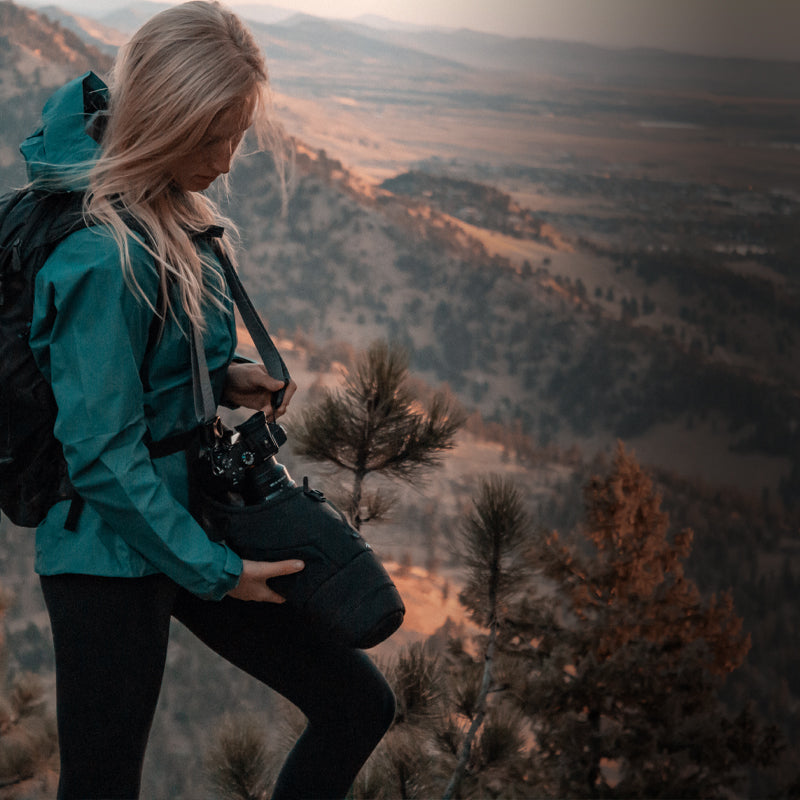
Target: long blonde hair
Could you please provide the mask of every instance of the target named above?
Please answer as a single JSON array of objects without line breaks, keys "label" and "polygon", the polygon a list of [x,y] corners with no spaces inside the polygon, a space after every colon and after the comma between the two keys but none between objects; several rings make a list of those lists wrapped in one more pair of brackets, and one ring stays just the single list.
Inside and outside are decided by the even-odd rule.
[{"label": "long blonde hair", "polygon": [[109,83],[108,123],[102,138],[101,155],[91,172],[85,212],[97,222],[108,226],[120,248],[122,267],[129,283],[149,304],[132,270],[129,248],[130,217],[146,232],[145,246],[153,256],[159,271],[163,313],[174,313],[167,285],[176,283],[182,305],[192,322],[203,330],[203,306],[207,301],[218,305],[223,280],[210,284],[203,281],[203,265],[191,235],[222,221],[228,231],[234,226],[222,218],[214,202],[203,194],[181,190],[172,179],[168,165],[197,148],[212,121],[222,112],[241,107],[243,127],[251,118],[260,149],[272,150],[284,193],[283,152],[286,140],[271,113],[268,74],[261,48],[237,16],[214,0],[194,0],[163,11],[145,23],[119,52]]}]

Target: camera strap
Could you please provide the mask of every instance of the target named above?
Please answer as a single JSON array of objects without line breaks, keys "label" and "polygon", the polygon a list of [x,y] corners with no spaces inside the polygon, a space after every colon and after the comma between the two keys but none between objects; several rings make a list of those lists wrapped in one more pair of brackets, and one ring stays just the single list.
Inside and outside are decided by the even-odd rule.
[{"label": "camera strap", "polygon": [[282,404],[285,389],[290,380],[290,375],[285,363],[270,336],[232,264],[224,253],[218,252],[224,270],[226,279],[233,298],[260,357],[271,377],[284,379],[284,387],[273,394],[272,400],[274,409]]},{"label": "camera strap", "polygon": [[201,334],[194,324],[190,322],[191,328],[191,336],[190,345],[195,413],[197,421],[202,424],[212,422],[216,417],[216,403],[214,397]]},{"label": "camera strap", "polygon": [[[245,289],[230,260],[215,240],[222,236],[223,229],[217,226],[213,226],[194,237],[211,240],[212,246],[223,268],[225,278],[232,296],[261,359],[270,376],[284,380],[284,387],[274,393],[272,398],[273,408],[280,406],[290,379],[289,371]],[[203,424],[216,420],[216,405],[205,355],[201,332],[192,324],[191,329],[190,344],[195,411],[198,422]]]}]

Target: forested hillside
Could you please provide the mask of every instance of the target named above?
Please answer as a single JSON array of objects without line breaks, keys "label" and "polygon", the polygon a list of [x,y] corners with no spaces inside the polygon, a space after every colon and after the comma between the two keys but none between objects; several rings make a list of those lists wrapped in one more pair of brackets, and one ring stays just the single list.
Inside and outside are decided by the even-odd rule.
[{"label": "forested hillside", "polygon": [[[735,450],[795,458],[800,412],[797,377],[791,368],[798,349],[797,294],[779,295],[756,277],[740,276],[687,255],[680,260],[657,254],[621,257],[617,271],[635,271],[647,283],[679,284],[685,297],[682,315],[692,317],[695,303],[707,308],[698,324],[708,326],[708,337],[688,337],[671,325],[657,329],[641,321],[654,313],[647,298],[621,297],[610,310],[603,290],[549,271],[545,254],[538,263],[517,264],[489,250],[475,229],[496,229],[499,192],[444,177],[398,178],[375,188],[362,187],[341,163],[323,153],[303,151],[298,158],[297,178],[286,219],[279,218],[279,197],[268,166],[243,165],[234,175],[236,217],[248,249],[243,268],[273,327],[315,338],[365,342],[381,334],[408,346],[416,369],[432,380],[447,380],[469,408],[476,408],[487,418],[518,425],[542,443],[637,437],[666,422],[689,428],[699,421],[714,418]],[[533,214],[513,207],[506,195],[508,237],[538,240],[548,237]],[[737,327],[748,314],[764,321],[767,311],[776,332],[773,342],[746,335],[756,322]],[[714,348],[720,341],[743,354],[739,361],[719,357]],[[793,478],[787,475],[781,490],[785,503],[793,503]],[[458,224],[465,215],[475,223],[467,229]],[[758,492],[763,488],[754,474],[750,488]],[[767,360],[777,368],[766,375],[762,366]],[[651,289],[650,303],[663,296]],[[726,332],[737,325],[736,339]],[[409,184],[420,189],[410,196]]]}]

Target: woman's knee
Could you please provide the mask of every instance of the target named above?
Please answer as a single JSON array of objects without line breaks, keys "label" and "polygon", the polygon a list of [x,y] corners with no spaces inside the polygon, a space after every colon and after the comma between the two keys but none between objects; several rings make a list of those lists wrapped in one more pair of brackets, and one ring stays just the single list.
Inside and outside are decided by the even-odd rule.
[{"label": "woman's knee", "polygon": [[396,708],[396,700],[393,690],[382,673],[365,652],[350,651],[346,659],[347,669],[338,670],[331,684],[336,689],[325,696],[325,702],[315,703],[316,708],[308,716],[311,721],[328,722],[339,729],[342,724],[355,730],[362,731],[371,738],[380,739],[393,722]]},{"label": "woman's knee", "polygon": [[394,721],[396,710],[396,699],[393,690],[382,673],[375,666],[371,681],[361,683],[359,691],[360,697],[359,708],[364,722],[368,722],[375,733],[378,739],[386,732]]},{"label": "woman's knee", "polygon": [[394,692],[384,677],[383,683],[384,689],[382,696],[382,718],[385,724],[384,732],[389,728],[395,719],[397,703]]}]

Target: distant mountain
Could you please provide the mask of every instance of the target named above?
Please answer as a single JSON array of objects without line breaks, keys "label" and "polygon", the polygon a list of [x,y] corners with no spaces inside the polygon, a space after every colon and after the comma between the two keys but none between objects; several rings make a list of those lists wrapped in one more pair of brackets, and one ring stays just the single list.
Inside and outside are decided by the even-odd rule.
[{"label": "distant mountain", "polygon": [[140,0],[140,1],[122,6],[105,13],[92,12],[91,16],[98,19],[105,25],[129,35],[139,28],[145,21],[157,13],[170,7],[168,3],[149,2],[149,0]]},{"label": "distant mountain", "polygon": [[292,16],[295,12],[291,10],[277,6],[260,3],[256,4],[239,5],[235,4],[228,4],[235,12],[245,19],[266,24],[272,24],[280,22]]},{"label": "distant mountain", "polygon": [[[370,36],[385,42],[403,46],[476,68],[524,71],[540,71],[542,64],[541,56],[536,50],[537,40],[526,38],[516,39],[464,29],[450,29],[414,28],[384,25],[379,20],[375,26],[366,21],[362,24],[354,23],[343,23],[354,30],[368,28]],[[557,42],[558,49],[572,47],[565,43]],[[565,53],[564,63],[568,62],[570,53]],[[559,61],[559,69],[564,65]]]},{"label": "distant mountain", "polygon": [[[795,62],[696,56],[644,48],[613,48],[549,39],[515,38],[463,29],[422,26],[396,22],[380,15],[365,14],[352,21],[315,18],[295,14],[288,9],[268,4],[234,4],[233,8],[244,18],[262,25],[286,26],[304,34],[309,38],[289,41],[288,45],[320,45],[328,55],[333,49],[353,54],[374,52],[377,47],[392,45],[397,53],[404,51],[433,56],[440,63],[453,62],[473,68],[544,75],[637,88],[647,87],[668,90],[687,90],[700,89],[723,95],[800,98],[800,59]],[[60,5],[73,15],[87,15],[128,35],[150,16],[169,5],[148,0],[126,3],[115,0],[66,0]],[[272,57],[307,58],[308,51],[291,52],[274,43]],[[360,41],[344,39],[345,30],[360,37]],[[27,0],[37,7],[41,0]]]},{"label": "distant mountain", "polygon": [[464,65],[461,61],[415,47],[413,40],[394,43],[375,35],[374,29],[349,23],[327,20],[304,14],[296,14],[275,25],[267,26],[264,32],[302,49],[304,55],[311,58],[322,56],[340,62],[390,68],[397,74],[415,70],[438,69],[463,69]]},{"label": "distant mountain", "polygon": [[[115,9],[123,7],[129,4],[131,0],[62,0],[58,4],[61,9],[70,13],[95,17],[106,14]],[[51,4],[52,0],[25,0],[24,5],[31,7],[39,11],[44,7]]]},{"label": "distant mountain", "polygon": [[21,185],[25,180],[24,169],[17,150],[19,144],[33,129],[46,99],[57,85],[90,69],[102,72],[110,67],[112,59],[72,31],[54,21],[31,10],[3,0],[0,5],[0,116],[2,121],[0,141],[0,191],[5,192],[11,187]]},{"label": "distant mountain", "polygon": [[[272,6],[242,5],[237,10],[247,20],[267,54],[274,83],[280,91],[314,96],[330,94],[338,80],[357,90],[385,91],[402,83],[420,88],[423,82],[437,84],[451,81],[454,74],[469,74],[472,68],[461,63],[402,43],[387,42],[376,36],[374,29],[291,12]],[[168,4],[144,0],[113,8],[108,14],[92,10],[91,18],[51,7],[41,9],[89,42],[110,52],[151,16],[166,8]]]},{"label": "distant mountain", "polygon": [[129,37],[118,29],[102,23],[92,18],[67,11],[57,5],[41,6],[38,12],[76,34],[88,44],[113,57],[117,49]]},{"label": "distant mountain", "polygon": [[[169,4],[149,3],[145,0],[131,2],[131,0],[60,0],[58,6],[63,13],[79,16],[87,16],[100,19],[124,8],[141,8],[148,5],[165,7]],[[243,17],[266,23],[273,23],[292,15],[295,11],[264,3],[250,3],[246,4],[227,3],[232,9]],[[41,13],[52,0],[25,0],[24,5],[34,8]],[[140,12],[134,11],[134,15]]]},{"label": "distant mountain", "polygon": [[0,0],[0,63],[4,66],[10,66],[21,58],[38,60],[46,72],[54,65],[64,66],[74,70],[88,69],[98,65],[109,66],[110,62],[108,57],[86,42],[83,37],[40,14],[7,0]]},{"label": "distant mountain", "polygon": [[381,25],[380,21],[371,30],[371,35],[384,41],[429,53],[476,68],[522,72],[633,87],[676,90],[701,89],[715,93],[747,96],[800,98],[800,62],[769,61],[695,56],[652,49],[615,49],[580,43],[546,39],[512,38],[466,30],[411,30]]},{"label": "distant mountain", "polygon": [[[368,27],[351,25],[301,14],[296,14],[276,24],[250,23],[251,28],[266,52],[273,84],[279,92],[296,97],[326,99],[337,96],[384,103],[411,102],[437,105],[442,95],[458,94],[464,85],[475,84],[472,68],[459,62],[398,43],[383,41]],[[491,97],[479,94],[479,103],[491,103]],[[474,104],[476,95],[471,93],[467,101]]]},{"label": "distant mountain", "polygon": [[[250,22],[266,48],[278,87],[289,92],[304,90],[309,96],[330,90],[331,69],[337,73],[359,71],[375,86],[384,87],[388,81],[409,75],[422,86],[428,76],[440,80],[439,70],[465,69],[572,80],[596,88],[611,86],[626,89],[694,92],[699,90],[723,96],[800,99],[800,62],[774,61],[693,56],[652,49],[618,49],[547,39],[514,38],[462,29],[432,28],[399,24],[378,15],[364,15],[356,21],[329,20],[296,13],[273,5],[238,5],[234,9]],[[144,1],[87,8],[86,13],[106,26],[127,35],[168,4]],[[87,41],[96,45],[113,44],[110,37],[91,30],[91,25],[81,22]],[[68,12],[73,20],[80,18],[74,11]],[[69,27],[78,31],[78,26],[65,20]]]},{"label": "distant mountain", "polygon": [[377,14],[362,14],[352,20],[352,22],[378,30],[384,30],[389,31],[393,30],[410,32],[419,31],[429,31],[433,30],[444,31],[451,31],[455,29],[447,26],[440,26],[422,25],[405,22],[396,21]]}]

